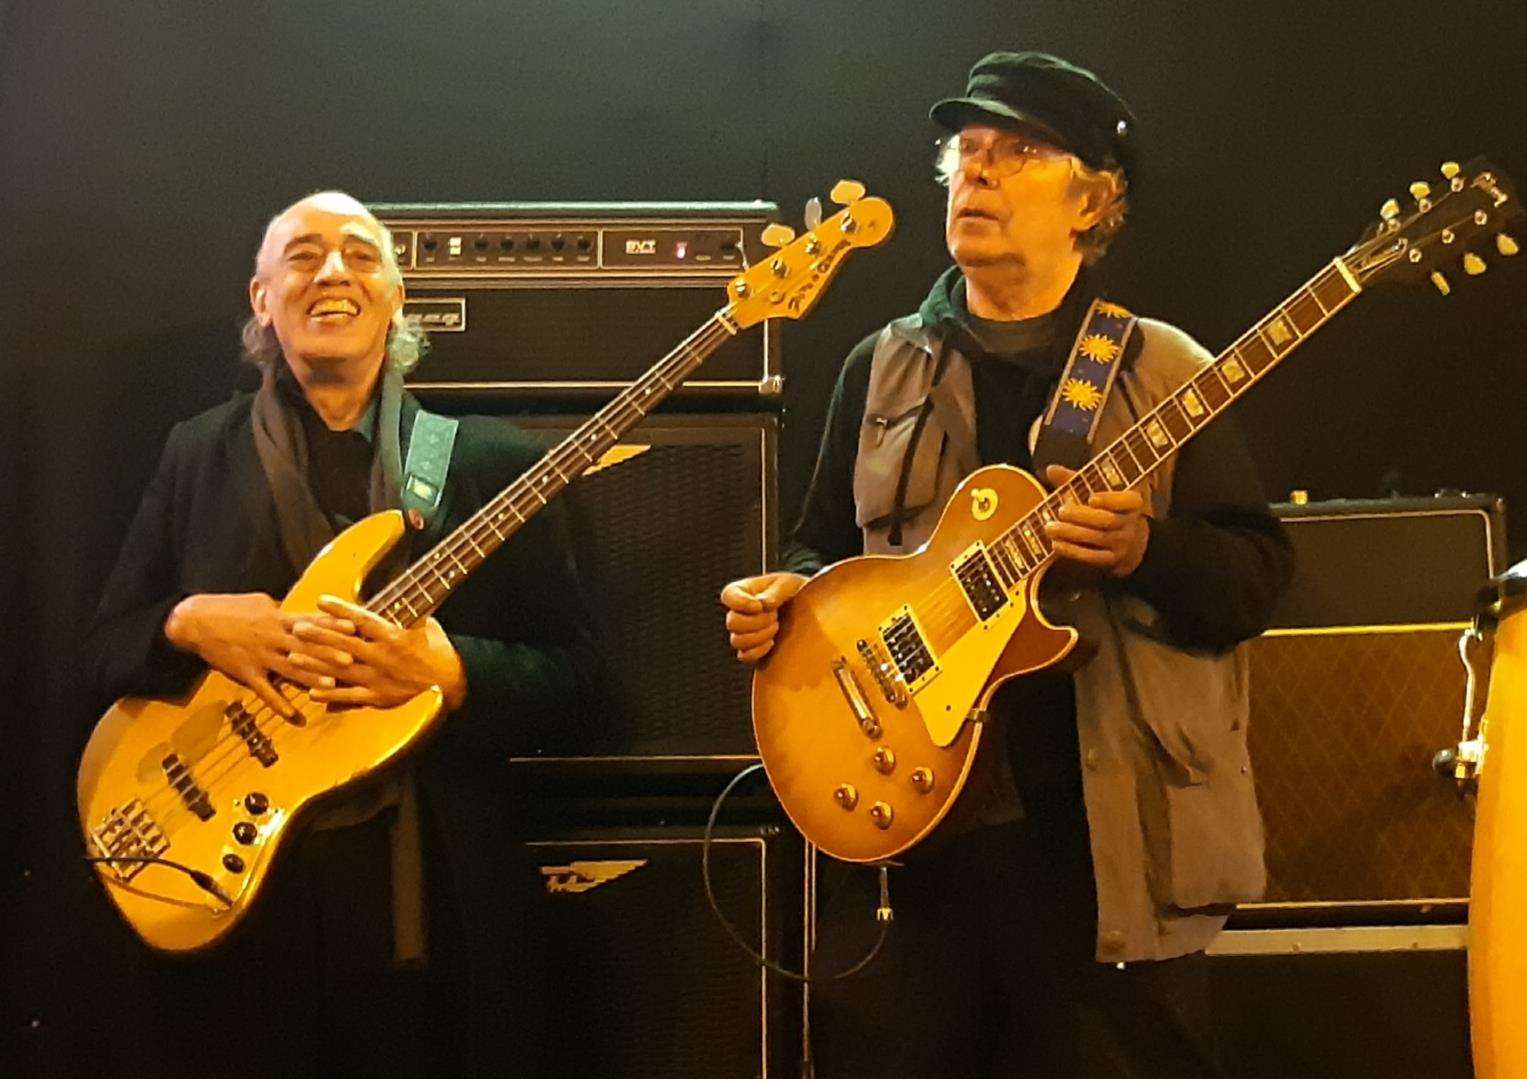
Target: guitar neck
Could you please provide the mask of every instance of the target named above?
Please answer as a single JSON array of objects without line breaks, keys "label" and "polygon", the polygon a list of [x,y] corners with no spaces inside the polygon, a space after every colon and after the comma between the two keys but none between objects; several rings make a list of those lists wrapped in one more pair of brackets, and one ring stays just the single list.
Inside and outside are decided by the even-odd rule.
[{"label": "guitar neck", "polygon": [[720,345],[739,331],[725,307],[575,431],[370,600],[367,608],[401,626],[411,626],[432,614],[460,584],[498,548],[668,396]]},{"label": "guitar neck", "polygon": [[1083,466],[1074,477],[1060,485],[992,545],[993,553],[1007,578],[1016,582],[1055,557],[1045,527],[1068,501],[1084,502],[1095,492],[1128,490],[1138,485],[1360,293],[1362,286],[1339,257],[1295,292],[1196,375]]}]

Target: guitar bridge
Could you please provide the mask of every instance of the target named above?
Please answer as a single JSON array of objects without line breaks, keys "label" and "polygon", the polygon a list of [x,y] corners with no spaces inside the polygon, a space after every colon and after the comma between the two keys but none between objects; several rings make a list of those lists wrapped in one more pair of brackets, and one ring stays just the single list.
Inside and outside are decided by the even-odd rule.
[{"label": "guitar bridge", "polygon": [[866,639],[860,638],[856,644],[856,648],[866,668],[872,676],[886,701],[899,708],[905,706],[908,698],[903,684],[896,675],[894,667],[888,655],[877,649]]},{"label": "guitar bridge", "polygon": [[104,862],[122,883],[130,882],[148,863],[137,859],[152,859],[162,856],[169,848],[169,841],[140,800],[135,799],[118,808],[113,809],[97,827],[91,831],[90,837],[100,857],[111,859],[134,859],[126,861],[110,861]]}]

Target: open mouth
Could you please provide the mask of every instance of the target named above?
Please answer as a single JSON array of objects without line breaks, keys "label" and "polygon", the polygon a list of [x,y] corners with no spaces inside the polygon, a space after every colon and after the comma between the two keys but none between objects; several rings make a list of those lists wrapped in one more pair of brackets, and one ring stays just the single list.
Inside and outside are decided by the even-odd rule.
[{"label": "open mouth", "polygon": [[359,316],[359,307],[354,301],[344,298],[325,298],[314,302],[308,309],[307,313],[310,318],[322,322],[340,322]]}]

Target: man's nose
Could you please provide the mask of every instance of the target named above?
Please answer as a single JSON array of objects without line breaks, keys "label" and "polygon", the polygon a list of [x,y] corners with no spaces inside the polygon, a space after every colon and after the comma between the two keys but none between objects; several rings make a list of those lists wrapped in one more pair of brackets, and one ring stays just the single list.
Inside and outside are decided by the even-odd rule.
[{"label": "man's nose", "polygon": [[321,281],[328,281],[348,277],[348,271],[342,251],[336,248],[327,253],[320,268],[317,279]]},{"label": "man's nose", "polygon": [[961,170],[968,181],[972,181],[985,186],[993,186],[995,182],[995,176],[991,169],[990,156],[987,151],[962,157],[960,164]]}]

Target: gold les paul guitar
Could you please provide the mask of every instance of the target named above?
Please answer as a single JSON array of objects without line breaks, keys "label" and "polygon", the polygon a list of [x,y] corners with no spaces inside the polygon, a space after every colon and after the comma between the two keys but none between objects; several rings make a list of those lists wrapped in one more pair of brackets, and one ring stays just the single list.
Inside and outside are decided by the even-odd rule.
[{"label": "gold les paul guitar", "polygon": [[950,810],[966,781],[984,729],[970,719],[983,711],[1000,684],[1011,678],[1077,660],[1078,632],[1048,622],[1038,605],[1039,585],[1054,556],[1044,528],[1065,502],[1134,487],[1364,289],[1384,278],[1431,279],[1445,294],[1450,286],[1438,267],[1459,263],[1469,275],[1484,270],[1482,259],[1463,250],[1470,242],[1494,233],[1501,254],[1515,254],[1516,242],[1498,230],[1520,212],[1508,181],[1481,159],[1463,168],[1449,162],[1435,195],[1424,183],[1411,187],[1415,201],[1406,213],[1391,200],[1376,225],[1209,365],[1085,465],[1073,479],[1049,494],[1032,475],[1004,465],[979,469],[959,485],[928,542],[912,555],[856,557],[829,567],[808,582],[783,609],[774,648],[754,675],[752,704],[756,740],[772,786],[795,825],[817,847],[842,861],[870,862],[897,856],[930,834]]},{"label": "gold les paul guitar", "polygon": [[[280,686],[298,715],[287,721],[222,673],[209,672],[181,700],[121,699],[99,720],[86,748],[77,779],[77,805],[85,842],[113,904],[144,941],[157,949],[178,953],[207,948],[228,935],[257,900],[280,850],[310,805],[379,771],[417,746],[441,718],[442,695],[435,687],[392,709],[327,707],[311,700],[297,685]],[[725,341],[745,328],[773,317],[798,318],[808,313],[852,249],[881,244],[893,230],[892,208],[852,181],[841,181],[831,195],[844,208],[794,241],[788,226],[770,225],[763,240],[779,250],[728,284],[728,302],[710,320],[364,606],[399,625],[413,625],[435,611],[464,579],[566,485],[596,462]],[[355,599],[367,575],[405,533],[402,514],[390,511],[366,517],[334,539],[308,567],[281,605],[288,612],[314,612],[321,593]]]}]

